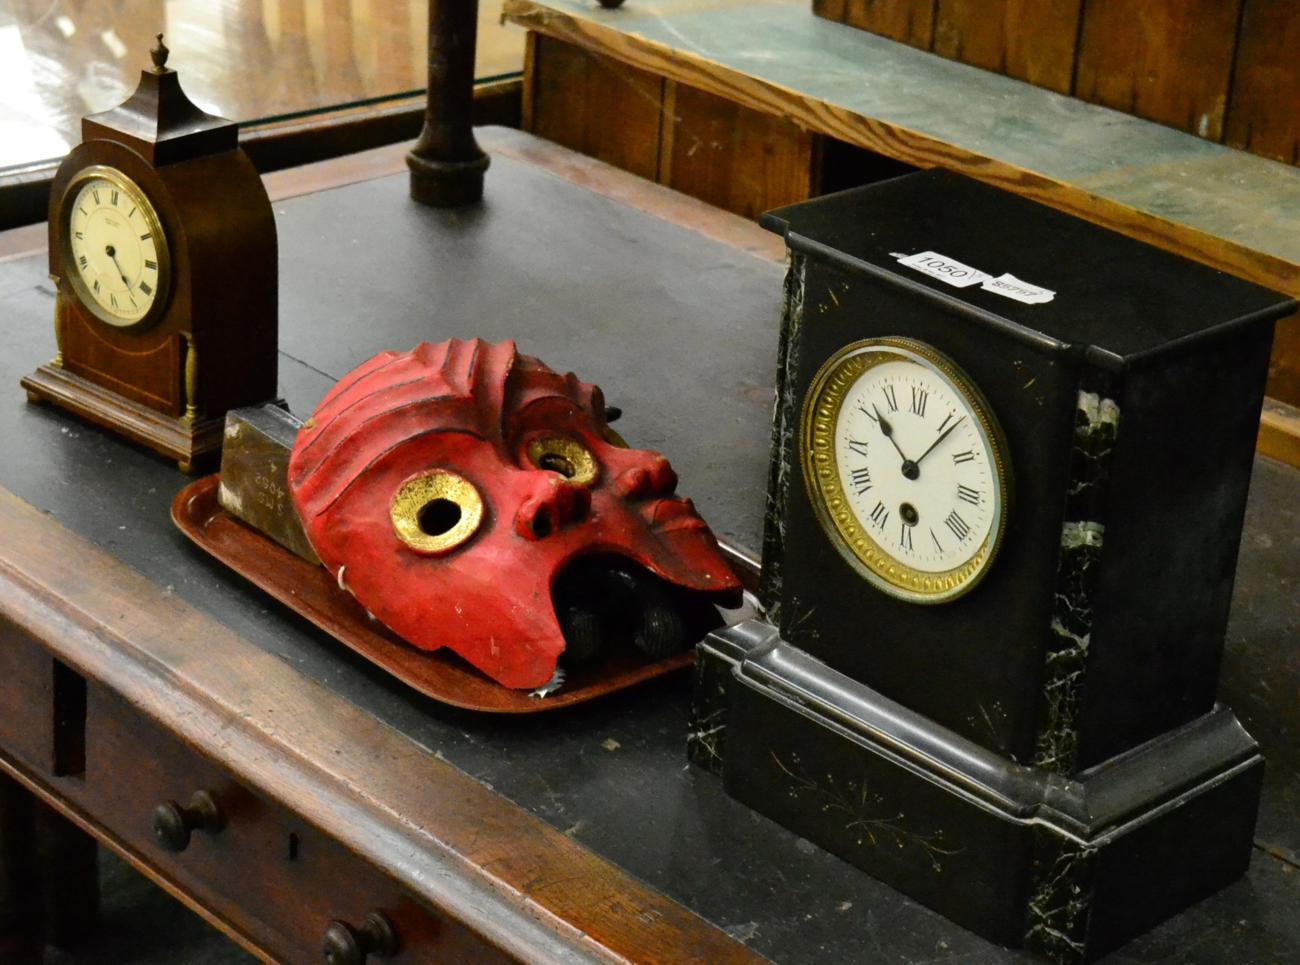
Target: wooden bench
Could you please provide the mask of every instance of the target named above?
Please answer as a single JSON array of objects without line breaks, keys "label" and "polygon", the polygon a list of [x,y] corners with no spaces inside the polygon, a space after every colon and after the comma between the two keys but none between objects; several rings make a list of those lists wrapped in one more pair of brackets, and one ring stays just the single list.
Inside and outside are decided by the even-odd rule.
[{"label": "wooden bench", "polygon": [[[806,0],[631,0],[610,11],[588,0],[504,0],[504,17],[530,30],[524,92],[524,128],[744,214],[756,206],[785,203],[845,184],[843,149],[861,152],[847,162],[864,180],[898,170],[891,165],[945,166],[1279,291],[1300,297],[1300,169],[959,63],[814,16]],[[1300,459],[1300,325],[1294,317],[1279,325],[1260,437],[1260,450],[1298,465]]]}]

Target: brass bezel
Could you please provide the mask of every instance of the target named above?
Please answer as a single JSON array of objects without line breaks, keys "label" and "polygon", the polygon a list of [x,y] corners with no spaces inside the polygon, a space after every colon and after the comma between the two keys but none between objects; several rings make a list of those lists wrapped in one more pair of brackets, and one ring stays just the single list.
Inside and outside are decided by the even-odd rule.
[{"label": "brass bezel", "polygon": [[[165,311],[170,294],[171,270],[171,255],[169,241],[148,194],[133,180],[118,169],[105,165],[90,165],[78,171],[68,183],[61,198],[59,211],[60,235],[60,253],[63,264],[61,276],[67,279],[81,305],[99,320],[118,330],[142,330],[156,323]],[[96,178],[114,184],[136,202],[146,225],[159,243],[155,245],[158,255],[158,276],[157,293],[149,310],[138,319],[124,319],[101,306],[87,288],[75,266],[75,257],[72,251],[71,206],[81,185]]]},{"label": "brass bezel", "polygon": [[[390,516],[396,536],[408,547],[418,552],[430,555],[438,555],[451,551],[466,542],[479,528],[484,514],[483,500],[476,487],[464,477],[450,471],[438,469],[424,473],[407,480],[394,495],[390,505]],[[460,519],[447,531],[437,534],[426,533],[420,524],[420,515],[426,506],[440,498],[455,503],[461,511]]]},{"label": "brass bezel", "polygon": [[537,437],[528,443],[527,454],[531,464],[540,469],[548,469],[542,463],[546,456],[556,456],[564,460],[574,470],[572,475],[561,474],[570,482],[576,485],[587,487],[594,485],[600,477],[600,467],[594,455],[582,444],[565,436],[552,435]]},{"label": "brass bezel", "polygon": [[[869,583],[891,596],[914,603],[934,604],[952,601],[971,591],[983,579],[1001,546],[1010,506],[1012,484],[1005,437],[984,395],[951,359],[925,343],[901,337],[881,337],[854,342],[838,350],[821,366],[805,398],[801,421],[801,462],[808,495],[818,521],[840,554]],[[993,462],[996,488],[994,507],[996,517],[988,535],[974,555],[964,565],[938,573],[923,572],[901,562],[875,541],[853,512],[840,482],[835,428],[846,394],[864,373],[878,365],[901,360],[925,365],[944,378],[972,412]]]}]

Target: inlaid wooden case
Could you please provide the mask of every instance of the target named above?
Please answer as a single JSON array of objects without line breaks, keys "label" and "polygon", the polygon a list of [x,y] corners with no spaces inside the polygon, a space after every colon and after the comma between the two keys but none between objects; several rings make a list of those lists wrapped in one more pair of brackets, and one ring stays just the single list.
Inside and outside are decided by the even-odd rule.
[{"label": "inlaid wooden case", "polygon": [[274,399],[277,386],[277,254],[275,221],[262,181],[239,145],[237,124],[201,111],[181,90],[176,72],[165,66],[167,53],[160,40],[153,69],[143,71],[138,91],[121,106],[83,119],[83,142],[67,155],[51,184],[49,214],[50,274],[56,285],[55,328],[57,355],[21,381],[31,399],[50,402],[177,460],[185,468],[220,447],[224,413],[230,408]]}]

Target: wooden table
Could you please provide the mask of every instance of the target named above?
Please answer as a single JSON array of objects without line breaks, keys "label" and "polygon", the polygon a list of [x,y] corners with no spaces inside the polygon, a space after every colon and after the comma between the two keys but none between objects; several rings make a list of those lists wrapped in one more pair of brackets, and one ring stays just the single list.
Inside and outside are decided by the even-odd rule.
[{"label": "wooden table", "polygon": [[[24,404],[16,379],[52,353],[52,296],[38,256],[0,262],[0,384],[12,387],[0,420],[0,734],[0,919],[15,963],[39,873],[28,847],[30,822],[41,824],[51,928],[75,934],[89,911],[86,838],[44,810],[34,819],[29,791],[266,959],[315,961],[326,924],[383,910],[404,938],[399,961],[729,961],[1004,960],[1010,957],[728,799],[717,779],[685,763],[688,681],[679,677],[566,712],[510,719],[454,711],[414,695],[193,549],[168,521],[169,501],[186,480],[171,465],[50,410]],[[308,411],[336,378],[377,350],[452,336],[517,337],[523,350],[596,381],[626,414],[619,427],[630,440],[666,451],[704,515],[728,538],[758,545],[782,270],[772,240],[734,218],[518,133],[489,128],[480,138],[494,158],[482,209],[440,213],[409,204],[402,173],[276,202],[282,259],[281,390],[296,412]],[[1300,665],[1293,646],[1300,620],[1291,591],[1300,558],[1299,472],[1259,460],[1225,664],[1223,694],[1262,743],[1271,766],[1252,869],[1245,879],[1118,952],[1114,961],[1187,961],[1191,944],[1203,961],[1284,959],[1300,950],[1300,926],[1288,912],[1300,896],[1300,753],[1293,739]],[[159,849],[149,823],[155,805],[211,790],[227,818],[219,834],[198,833],[180,855]],[[312,172],[316,184],[398,169],[401,150]]]}]

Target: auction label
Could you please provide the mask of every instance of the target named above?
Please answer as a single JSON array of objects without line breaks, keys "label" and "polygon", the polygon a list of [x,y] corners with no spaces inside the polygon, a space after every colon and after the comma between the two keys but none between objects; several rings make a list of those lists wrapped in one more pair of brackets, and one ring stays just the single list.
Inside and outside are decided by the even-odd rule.
[{"label": "auction label", "polygon": [[986,273],[953,259],[932,251],[927,251],[908,256],[892,253],[901,264],[936,278],[954,287],[964,288],[979,284],[992,276]]},{"label": "auction label", "polygon": [[983,289],[1026,304],[1043,304],[1053,300],[1056,292],[1024,281],[1009,273],[1003,273],[998,277],[932,251],[925,251],[917,254],[905,255],[895,252],[890,254],[901,264],[931,276],[957,288],[966,288],[978,285]]},{"label": "auction label", "polygon": [[982,288],[1027,304],[1039,304],[1050,302],[1055,296],[1055,292],[1023,281],[1007,272],[996,278],[990,278],[982,283]]}]

